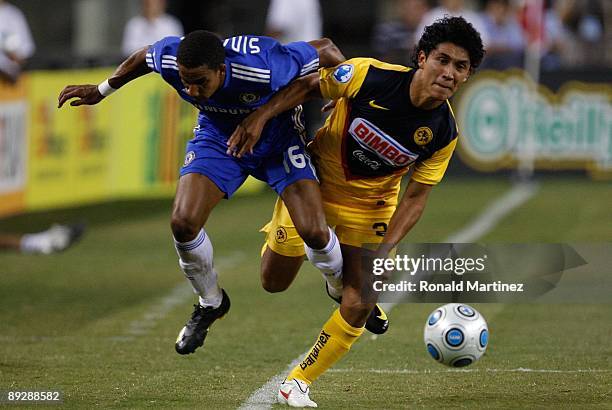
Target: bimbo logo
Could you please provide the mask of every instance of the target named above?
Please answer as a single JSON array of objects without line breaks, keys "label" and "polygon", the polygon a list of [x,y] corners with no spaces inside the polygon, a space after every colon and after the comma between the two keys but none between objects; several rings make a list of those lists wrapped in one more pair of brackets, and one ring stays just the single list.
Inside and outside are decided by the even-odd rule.
[{"label": "bimbo logo", "polygon": [[355,118],[350,125],[349,132],[362,147],[368,151],[376,154],[387,164],[398,167],[404,166],[416,160],[419,157],[405,148],[388,135],[368,121],[362,118]]},{"label": "bimbo logo", "polygon": [[467,163],[477,169],[487,171],[512,168],[525,159],[532,159],[536,169],[586,169],[599,176],[607,175],[612,176],[612,87],[604,84],[597,85],[572,82],[564,85],[556,95],[543,86],[537,86],[519,72],[503,75],[485,72],[473,79],[471,83],[458,97],[458,121],[462,130],[460,154]]}]

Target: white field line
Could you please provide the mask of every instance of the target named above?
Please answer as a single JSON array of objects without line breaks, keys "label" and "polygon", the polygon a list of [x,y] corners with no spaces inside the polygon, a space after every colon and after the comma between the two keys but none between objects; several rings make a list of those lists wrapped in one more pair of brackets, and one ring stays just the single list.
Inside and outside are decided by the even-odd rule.
[{"label": "white field line", "polygon": [[534,369],[526,368],[504,369],[487,368],[483,369],[452,369],[432,371],[428,370],[400,369],[358,369],[348,368],[344,369],[340,368],[330,369],[327,372],[334,373],[363,373],[386,374],[413,374],[417,375],[432,374],[457,373],[536,373],[552,373],[565,374],[588,373],[612,373],[612,369],[570,369],[566,370],[556,369]]},{"label": "white field line", "polygon": [[[153,303],[149,306],[143,316],[131,322],[122,335],[113,337],[110,339],[121,341],[128,341],[140,336],[146,335],[177,306],[183,304],[193,293],[191,285],[185,280],[173,288],[169,293]],[[220,271],[233,268],[241,262],[245,257],[245,253],[239,251],[215,260],[215,265]]]},{"label": "white field line", "polygon": [[[513,188],[486,208],[478,217],[464,228],[446,238],[444,242],[448,243],[471,242],[476,240],[484,235],[488,232],[505,216],[531,198],[537,191],[537,185],[533,184],[516,184]],[[238,409],[258,409],[256,410],[269,409],[276,401],[276,390],[284,377],[308,352],[307,350],[290,364],[286,370],[270,378],[268,382],[254,392]],[[394,307],[396,303],[388,303],[386,304],[381,304],[387,313]]]},{"label": "white field line", "polygon": [[251,410],[268,409],[276,402],[276,390],[283,381],[286,375],[301,361],[302,357],[308,353],[308,351],[299,356],[290,363],[284,371],[272,377],[262,386],[250,395],[250,396],[237,410]]},{"label": "white field line", "polygon": [[[517,183],[508,191],[489,205],[482,213],[463,228],[446,238],[442,243],[469,243],[477,240],[489,232],[506,216],[532,198],[537,193],[539,186],[534,183]],[[402,294],[398,292],[396,301],[380,304],[384,311],[388,313],[392,310],[395,305],[401,301]],[[408,272],[398,280],[405,280],[409,279],[411,275]],[[376,335],[372,335],[372,339],[376,339]]]},{"label": "white field line", "polygon": [[446,238],[444,243],[465,243],[474,242],[489,232],[507,215],[530,199],[537,193],[539,186],[535,183],[517,183],[504,195],[488,206],[484,212],[462,229]]}]

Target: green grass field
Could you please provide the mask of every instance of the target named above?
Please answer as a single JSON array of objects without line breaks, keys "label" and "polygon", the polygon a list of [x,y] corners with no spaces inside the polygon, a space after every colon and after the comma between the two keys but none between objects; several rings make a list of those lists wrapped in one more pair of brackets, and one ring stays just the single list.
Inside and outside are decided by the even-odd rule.
[{"label": "green grass field", "polygon": [[[252,197],[238,197],[218,206],[206,227],[212,239],[221,282],[233,301],[229,315],[214,325],[203,348],[185,358],[174,353],[174,339],[190,313],[195,300],[179,270],[169,228],[170,201],[122,202],[16,217],[0,222],[0,231],[42,229],[55,220],[86,219],[90,228],[83,241],[63,254],[47,256],[0,255],[0,390],[62,390],[65,408],[237,408],[272,377],[286,370],[290,362],[306,351],[336,305],[325,294],[321,277],[313,268],[305,265],[293,286],[282,294],[268,294],[259,286],[259,252],[263,236],[257,231],[271,215],[274,199],[270,193]],[[387,334],[376,339],[366,333],[337,366],[312,385],[311,397],[323,408],[483,408],[583,407],[612,408],[612,304],[481,304],[475,305],[488,320],[491,335],[489,348],[484,358],[464,371],[449,370],[428,358],[422,339],[423,325],[434,304],[398,304],[390,314],[391,328]],[[540,192],[483,238],[482,242],[612,242],[612,185],[575,179],[542,181]],[[450,178],[434,190],[424,217],[408,239],[415,242],[440,241],[475,218],[482,209],[511,186],[501,179],[466,180]]]}]

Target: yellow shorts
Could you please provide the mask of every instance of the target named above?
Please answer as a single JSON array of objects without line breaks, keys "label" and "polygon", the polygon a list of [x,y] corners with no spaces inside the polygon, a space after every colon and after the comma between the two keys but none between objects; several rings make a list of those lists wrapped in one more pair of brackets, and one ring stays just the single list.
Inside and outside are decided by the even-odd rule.
[{"label": "yellow shorts", "polygon": [[[381,242],[387,229],[388,223],[395,209],[395,205],[386,205],[378,206],[369,210],[357,209],[324,201],[323,205],[328,225],[334,228],[340,243],[361,248],[365,244],[377,244]],[[305,256],[304,244],[297,232],[286,208],[280,197],[276,203],[271,221],[260,230],[266,233],[266,245],[275,252],[285,256]]]}]

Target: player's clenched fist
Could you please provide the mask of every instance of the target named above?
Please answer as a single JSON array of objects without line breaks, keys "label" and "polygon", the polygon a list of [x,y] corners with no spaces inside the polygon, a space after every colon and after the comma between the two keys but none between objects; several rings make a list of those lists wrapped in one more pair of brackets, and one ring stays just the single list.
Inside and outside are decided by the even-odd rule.
[{"label": "player's clenched fist", "polygon": [[58,108],[62,107],[64,103],[71,99],[78,98],[70,103],[71,106],[92,105],[99,103],[104,97],[99,91],[96,85],[87,84],[85,85],[70,85],[65,87],[60,93],[58,97]]}]

